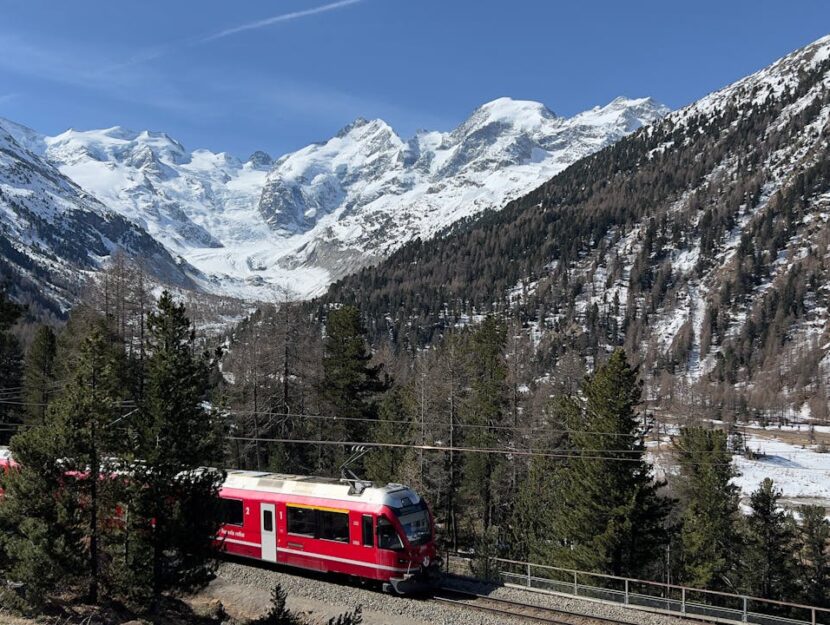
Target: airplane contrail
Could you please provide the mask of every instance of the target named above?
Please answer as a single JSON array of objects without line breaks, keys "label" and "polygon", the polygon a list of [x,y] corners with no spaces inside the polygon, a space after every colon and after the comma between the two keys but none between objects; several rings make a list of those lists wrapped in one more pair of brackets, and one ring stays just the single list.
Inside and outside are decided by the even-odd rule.
[{"label": "airplane contrail", "polygon": [[294,20],[304,17],[334,10],[361,2],[363,0],[340,0],[340,1],[304,10],[281,14],[253,22],[248,23],[224,30],[218,32],[212,35],[200,39],[198,43],[204,43],[212,41],[245,31],[259,29],[276,23]]}]

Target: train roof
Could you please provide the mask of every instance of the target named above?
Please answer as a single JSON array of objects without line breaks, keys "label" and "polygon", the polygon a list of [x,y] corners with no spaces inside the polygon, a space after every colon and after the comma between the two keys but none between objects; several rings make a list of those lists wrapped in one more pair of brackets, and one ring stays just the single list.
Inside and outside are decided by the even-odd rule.
[{"label": "train roof", "polygon": [[370,482],[365,482],[366,486],[362,491],[353,489],[350,482],[335,478],[274,473],[257,471],[229,470],[223,486],[230,489],[312,497],[343,501],[355,501],[398,508],[419,503],[421,498],[411,489],[403,485],[394,483],[383,486],[377,486]]},{"label": "train roof", "polygon": [[[344,502],[355,501],[377,505],[383,505],[399,508],[419,503],[421,498],[415,491],[403,485],[392,483],[380,487],[370,482],[363,482],[364,488],[354,490],[350,482],[335,478],[230,469],[226,471],[227,475],[223,488],[247,491],[321,498]],[[0,464],[7,464],[11,459],[10,450],[5,446],[0,446]]]}]

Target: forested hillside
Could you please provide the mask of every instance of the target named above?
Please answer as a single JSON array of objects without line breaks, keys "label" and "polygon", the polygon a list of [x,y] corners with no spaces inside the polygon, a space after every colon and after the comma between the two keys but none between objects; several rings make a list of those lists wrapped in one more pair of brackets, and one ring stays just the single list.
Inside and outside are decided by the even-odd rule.
[{"label": "forested hillside", "polygon": [[765,417],[786,416],[795,411],[826,419],[830,340],[827,309],[830,230],[830,125],[830,39],[825,38],[579,162],[503,210],[454,226],[434,240],[410,243],[384,262],[341,281],[331,288],[322,303],[356,303],[365,314],[373,341],[408,350],[434,342],[446,329],[497,310],[515,316],[532,340],[538,376],[547,375],[566,351],[574,350],[591,361],[618,344],[637,356],[650,396],[660,393],[665,405],[675,398],[715,415],[753,410]]},{"label": "forested hillside", "polygon": [[[302,306],[285,304],[262,308],[226,334],[219,349],[190,326],[189,311],[165,292],[157,301],[137,276],[116,267],[103,274],[59,332],[41,326],[23,355],[9,328],[20,310],[6,302],[0,336],[7,378],[21,390],[5,390],[1,428],[23,470],[6,477],[0,522],[7,530],[0,544],[0,573],[28,582],[24,608],[47,600],[56,584],[93,599],[98,591],[141,605],[147,591],[150,560],[122,560],[133,535],[82,517],[53,518],[49,503],[61,478],[54,459],[106,473],[109,467],[145,457],[165,462],[158,440],[184,439],[196,463],[290,473],[337,476],[355,444],[371,451],[351,468],[363,479],[408,484],[430,503],[440,547],[472,554],[473,574],[488,577],[489,555],[653,580],[674,579],[693,586],[826,605],[827,523],[821,488],[826,479],[828,428],[817,426],[786,466],[756,450],[757,442],[774,443],[764,428],[673,424],[670,430],[643,409],[640,375],[621,348],[602,358],[591,371],[576,351],[567,352],[545,380],[536,379],[532,342],[517,323],[493,314],[416,353],[369,349],[359,310],[351,306],[331,307],[321,328]],[[55,566],[48,577],[38,568],[51,561],[50,542],[36,542],[36,553],[20,549],[28,541],[20,527],[45,518],[57,528],[49,536],[79,536],[64,553],[81,561],[77,570]],[[87,479],[62,490],[68,509],[98,496]],[[163,504],[145,500],[141,487],[116,493],[141,506]],[[177,541],[192,521],[176,517],[165,540]],[[98,567],[93,538],[115,559]],[[203,523],[215,522],[212,511],[197,507]],[[794,493],[793,470],[809,490]],[[138,484],[154,479],[154,468]]]}]

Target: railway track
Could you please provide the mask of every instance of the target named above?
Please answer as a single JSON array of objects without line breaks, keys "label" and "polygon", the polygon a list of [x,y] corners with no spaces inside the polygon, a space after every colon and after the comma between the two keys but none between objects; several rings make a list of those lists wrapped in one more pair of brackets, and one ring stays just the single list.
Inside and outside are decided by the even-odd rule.
[{"label": "railway track", "polygon": [[432,600],[439,603],[467,609],[472,609],[501,616],[524,619],[530,622],[541,623],[546,623],[550,625],[595,625],[599,623],[610,625],[633,625],[628,622],[547,607],[510,600],[492,597],[450,588],[442,588],[433,594]]}]

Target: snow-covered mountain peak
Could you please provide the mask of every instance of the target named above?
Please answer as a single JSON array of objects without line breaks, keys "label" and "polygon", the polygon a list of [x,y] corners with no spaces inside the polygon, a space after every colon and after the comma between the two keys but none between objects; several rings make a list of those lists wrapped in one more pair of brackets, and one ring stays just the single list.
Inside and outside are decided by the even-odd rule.
[{"label": "snow-covered mountain peak", "polygon": [[[65,310],[71,304],[72,290],[80,285],[85,276],[101,267],[107,258],[118,250],[141,261],[142,265],[157,278],[189,289],[196,286],[188,273],[197,274],[196,270],[172,256],[169,251],[134,220],[126,219],[116,207],[106,205],[79,184],[62,173],[45,155],[48,139],[23,126],[0,119],[0,247],[3,251],[1,261],[4,279],[13,283],[12,292],[23,301],[45,304],[53,313]],[[105,165],[88,157],[91,170]]]},{"label": "snow-covered mountain peak", "polygon": [[133,141],[138,137],[139,133],[136,132],[121,126],[116,125],[112,127],[95,131],[89,131],[86,133],[83,131],[79,131],[74,128],[70,128],[65,134],[85,134],[93,133],[98,134],[101,136],[124,141]]},{"label": "snow-covered mountain peak", "polygon": [[4,118],[0,117],[0,130],[4,131],[12,139],[21,147],[35,154],[41,154],[45,148],[45,144],[43,136],[31,129],[25,126]]},{"label": "snow-covered mountain peak", "polygon": [[[717,111],[721,111],[727,106],[735,104],[748,108],[761,105],[771,97],[777,97],[785,91],[796,87],[803,73],[815,71],[819,64],[830,58],[830,34],[777,60],[769,66],[721,89],[673,113],[669,118],[677,124],[684,124],[691,118],[701,114],[709,116]],[[823,81],[824,88],[830,88],[830,76],[826,75]]]},{"label": "snow-covered mountain peak", "polygon": [[546,120],[558,119],[557,115],[542,103],[528,100],[518,100],[508,97],[501,97],[486,103],[476,109],[468,121],[475,121],[479,123],[504,123],[516,127],[523,127],[536,126]]},{"label": "snow-covered mountain peak", "polygon": [[264,219],[274,230],[298,237],[298,248],[282,261],[290,268],[314,266],[324,268],[335,278],[386,255],[413,237],[428,237],[461,218],[489,208],[496,208],[554,175],[577,160],[613,142],[634,129],[661,117],[668,110],[649,99],[621,99],[570,119],[559,117],[540,102],[499,98],[479,107],[451,132],[421,131],[405,142],[383,120],[356,119],[327,142],[311,145],[276,161],[263,190],[259,208]]},{"label": "snow-covered mountain peak", "polygon": [[381,119],[366,120],[360,118],[343,129],[334,138],[322,145],[325,151],[339,150],[345,153],[358,153],[368,157],[389,149],[399,149],[404,143],[391,126]]},{"label": "snow-covered mountain peak", "polygon": [[60,134],[46,139],[46,152],[50,158],[64,162],[75,162],[90,157],[99,161],[130,161],[146,163],[154,159],[169,164],[184,164],[189,160],[190,156],[181,144],[162,132],[144,131],[137,132],[118,126],[104,129],[83,131],[71,129]]},{"label": "snow-covered mountain peak", "polygon": [[[203,289],[248,298],[271,299],[277,285],[303,297],[320,292],[330,281],[379,259],[414,237],[428,237],[461,218],[498,207],[533,188],[582,157],[618,139],[635,127],[661,116],[663,108],[648,100],[619,100],[571,119],[560,118],[539,102],[499,98],[479,107],[451,132],[425,130],[404,141],[385,120],[357,118],[329,139],[275,159],[259,150],[243,160],[226,153],[200,149],[191,152],[164,132],[135,131],[119,126],[95,130],[70,130],[48,138],[11,122],[0,121],[9,136],[109,208],[128,219],[199,272],[192,277]],[[627,114],[638,123],[620,122]]]},{"label": "snow-covered mountain peak", "polygon": [[[362,117],[359,117],[339,130],[332,139],[343,139],[350,138],[359,140],[360,138],[379,134],[393,135],[397,136],[394,130],[383,120],[378,118],[370,120]],[[323,145],[331,142],[331,140],[318,144],[314,145]]]},{"label": "snow-covered mountain peak", "polygon": [[669,108],[657,102],[652,98],[630,98],[619,96],[604,106],[597,106],[588,111],[576,115],[569,120],[572,124],[606,128],[612,125],[620,126],[626,132],[633,132],[643,125],[651,123],[671,112]]}]

